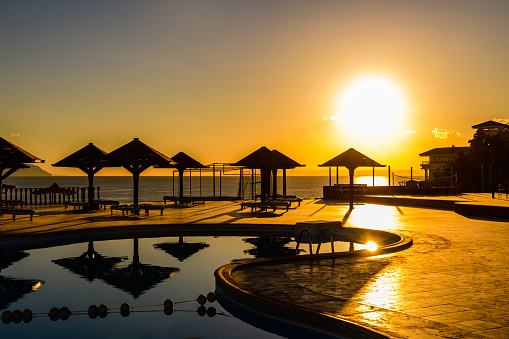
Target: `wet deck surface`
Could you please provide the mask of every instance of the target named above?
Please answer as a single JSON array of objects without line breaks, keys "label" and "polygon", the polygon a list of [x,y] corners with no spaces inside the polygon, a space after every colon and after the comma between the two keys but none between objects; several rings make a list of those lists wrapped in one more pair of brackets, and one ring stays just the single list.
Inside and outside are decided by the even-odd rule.
[{"label": "wet deck surface", "polygon": [[[276,229],[304,221],[319,220],[345,220],[345,227],[359,227],[386,230],[410,236],[415,244],[405,251],[377,257],[306,262],[293,262],[241,270],[233,277],[240,283],[262,295],[275,301],[341,317],[397,338],[509,338],[508,263],[509,224],[507,220],[462,216],[452,211],[413,207],[373,205],[357,205],[348,216],[348,203],[319,200],[305,200],[300,207],[291,208],[287,213],[283,208],[273,213],[252,213],[248,210],[240,211],[240,202],[209,202],[205,204],[183,207],[168,205],[161,217],[157,211],[126,218],[116,211],[111,215],[109,209],[84,213],[61,207],[33,207],[36,212],[32,221],[26,216],[17,216],[15,223],[9,214],[0,219],[0,245],[34,235],[46,234],[50,236],[56,232],[111,227],[120,229],[127,226],[177,228],[209,225],[247,228],[251,225],[269,230]],[[476,204],[509,207],[509,200],[480,194],[460,197]]]}]

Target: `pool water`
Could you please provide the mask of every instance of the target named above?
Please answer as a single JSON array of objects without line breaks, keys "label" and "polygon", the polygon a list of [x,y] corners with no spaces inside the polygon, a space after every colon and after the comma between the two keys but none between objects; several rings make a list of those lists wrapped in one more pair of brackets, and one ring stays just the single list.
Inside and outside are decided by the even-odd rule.
[{"label": "pool water", "polygon": [[[4,286],[4,294],[0,294],[0,312],[29,309],[37,315],[29,323],[19,322],[0,323],[1,337],[62,336],[69,335],[75,338],[107,338],[125,336],[131,338],[193,338],[198,337],[221,338],[276,338],[280,336],[262,330],[233,317],[217,302],[208,302],[202,307],[195,301],[198,295],[213,292],[215,288],[214,269],[235,260],[289,254],[288,248],[295,248],[295,243],[288,238],[269,242],[273,246],[267,246],[267,242],[255,237],[207,237],[183,237],[145,238],[88,242],[24,251],[15,258],[0,260],[0,281]],[[66,320],[51,320],[47,315],[51,308],[69,307],[73,314]],[[89,306],[102,304],[116,309],[93,319],[87,313]],[[122,303],[128,303],[133,309],[127,317],[122,316],[118,309]],[[168,298],[176,303],[173,312],[164,312],[162,304]],[[85,259],[87,254],[95,259]],[[159,305],[151,307],[138,306]]]}]

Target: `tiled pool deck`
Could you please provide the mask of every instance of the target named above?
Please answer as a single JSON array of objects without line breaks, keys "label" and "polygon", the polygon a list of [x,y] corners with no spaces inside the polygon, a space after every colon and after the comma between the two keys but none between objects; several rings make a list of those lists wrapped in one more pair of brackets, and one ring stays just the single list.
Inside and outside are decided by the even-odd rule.
[{"label": "tiled pool deck", "polygon": [[[345,227],[358,227],[385,230],[411,237],[414,243],[412,247],[401,252],[373,257],[335,260],[315,260],[311,266],[309,262],[289,262],[239,270],[234,276],[236,281],[257,294],[283,304],[333,316],[367,327],[394,338],[509,338],[509,269],[509,225],[508,220],[490,218],[489,213],[483,217],[465,217],[451,210],[369,204],[356,206],[348,216],[348,204],[339,201],[305,200],[300,207],[268,213],[250,213],[250,209],[241,211],[239,202],[215,202],[180,208],[169,204],[162,217],[154,210],[147,216],[123,218],[116,212],[112,217],[109,210],[83,213],[70,210],[64,211],[63,207],[36,207],[33,222],[26,216],[17,216],[15,223],[8,214],[0,220],[0,247],[41,236],[49,238],[67,231],[78,232],[101,228],[105,231],[142,228],[167,229],[217,228],[230,229],[250,229],[252,225],[265,230],[288,229],[297,222],[317,220],[345,220]],[[463,200],[474,205],[509,207],[509,200],[499,197],[492,199],[488,193],[455,197],[442,197],[446,200]]]}]

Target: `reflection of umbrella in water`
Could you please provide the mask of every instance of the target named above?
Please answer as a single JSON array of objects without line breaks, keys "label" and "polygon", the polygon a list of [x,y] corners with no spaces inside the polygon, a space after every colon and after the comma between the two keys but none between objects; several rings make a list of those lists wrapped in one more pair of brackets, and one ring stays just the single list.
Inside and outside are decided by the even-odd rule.
[{"label": "reflection of umbrella in water", "polygon": [[198,243],[190,243],[184,242],[183,238],[181,235],[179,238],[179,242],[175,243],[164,243],[154,244],[154,248],[162,249],[164,251],[177,259],[182,262],[183,261],[192,255],[205,248],[209,247],[210,245],[202,242]]},{"label": "reflection of umbrella in water", "polygon": [[145,264],[141,264],[139,260],[138,247],[138,239],[134,238],[134,253],[132,263],[125,267],[121,268],[115,268],[100,277],[100,278],[110,285],[130,294],[135,298],[136,298],[165,280],[172,277],[180,269],[172,267],[163,267]]},{"label": "reflection of umbrella in water", "polygon": [[8,277],[0,276],[0,309],[5,309],[12,303],[23,297],[24,295],[28,294],[37,290],[43,282],[42,280],[30,279],[20,279]]},{"label": "reflection of umbrella in water", "polygon": [[88,250],[78,257],[65,258],[52,260],[54,263],[65,268],[89,281],[93,281],[95,279],[100,278],[119,263],[128,258],[125,257],[109,257],[101,255],[94,250],[92,241],[90,241],[88,245]]},{"label": "reflection of umbrella in water", "polygon": [[244,242],[249,243],[257,247],[243,251],[244,253],[252,255],[258,258],[267,258],[285,256],[291,256],[295,255],[295,249],[290,248],[285,246],[293,240],[289,237],[267,237],[263,237],[249,238],[243,239]]},{"label": "reflection of umbrella in water", "polygon": [[382,165],[359,152],[353,148],[351,148],[337,156],[321,165],[318,167],[337,167],[342,166],[346,167],[349,171],[350,181],[350,209],[353,209],[353,186],[354,172],[357,167],[385,167],[385,165]]},{"label": "reflection of umbrella in water", "polygon": [[29,253],[17,251],[13,251],[9,252],[0,252],[0,271],[8,267],[13,263],[19,261],[28,256],[29,256]]}]

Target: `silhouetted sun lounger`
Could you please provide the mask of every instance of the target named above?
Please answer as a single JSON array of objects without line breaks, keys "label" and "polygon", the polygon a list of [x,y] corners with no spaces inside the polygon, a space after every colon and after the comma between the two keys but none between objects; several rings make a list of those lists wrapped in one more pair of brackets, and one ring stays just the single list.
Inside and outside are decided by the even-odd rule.
[{"label": "silhouetted sun lounger", "polygon": [[0,208],[0,213],[2,216],[3,218],[3,214],[9,214],[13,215],[13,221],[15,221],[16,214],[17,215],[30,215],[30,221],[34,220],[33,219],[34,210],[28,209],[22,209],[6,207],[2,207],[4,208]]}]

